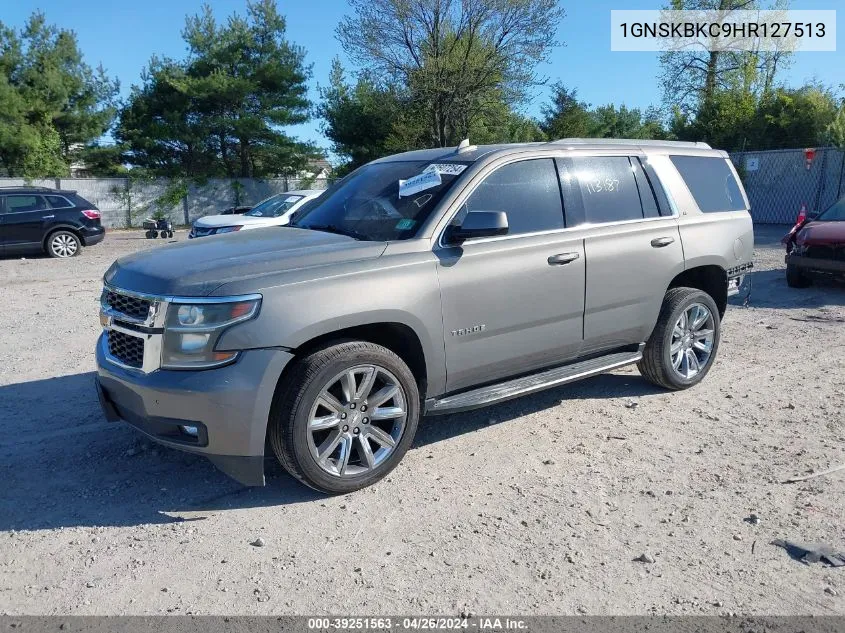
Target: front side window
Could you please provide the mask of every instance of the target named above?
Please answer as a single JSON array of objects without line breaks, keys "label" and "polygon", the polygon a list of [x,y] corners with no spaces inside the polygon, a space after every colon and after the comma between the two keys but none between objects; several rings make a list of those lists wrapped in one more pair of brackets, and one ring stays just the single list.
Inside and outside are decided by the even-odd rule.
[{"label": "front side window", "polygon": [[30,195],[10,195],[6,197],[6,212],[11,213],[44,210],[46,208],[46,204],[42,196]]},{"label": "front side window", "polygon": [[363,240],[382,241],[411,239],[467,167],[468,163],[420,161],[392,161],[365,165],[337,183],[317,198],[308,202],[295,212],[291,226],[344,234]]},{"label": "front side window", "polygon": [[474,211],[504,211],[507,215],[509,228],[508,235],[543,231],[563,228],[564,222],[560,190],[554,160],[545,158],[520,161],[503,166],[487,176],[468,198],[463,213]]},{"label": "front side window", "polygon": [[243,216],[268,218],[281,216],[305,197],[298,195],[294,195],[280,194],[263,201],[244,214]]},{"label": "front side window", "polygon": [[729,167],[726,159],[715,157],[672,155],[670,159],[684,180],[700,210],[704,213],[746,210],[745,202],[739,185],[733,173]]},{"label": "front side window", "polygon": [[[584,221],[589,224],[598,224],[643,219],[644,215],[641,196],[635,176],[634,167],[627,156],[613,157],[574,157],[561,160],[561,178],[568,209],[570,207],[568,197],[573,197],[573,208],[583,207]],[[654,204],[653,195],[650,190],[641,192],[646,199],[651,196],[650,206]]]}]

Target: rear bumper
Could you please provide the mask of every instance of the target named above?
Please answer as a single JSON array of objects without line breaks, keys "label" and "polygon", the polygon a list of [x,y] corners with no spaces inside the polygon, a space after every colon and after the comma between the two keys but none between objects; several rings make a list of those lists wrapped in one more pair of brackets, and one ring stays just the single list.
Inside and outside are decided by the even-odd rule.
[{"label": "rear bumper", "polygon": [[845,261],[805,257],[793,253],[787,255],[785,259],[787,265],[799,268],[806,274],[841,275],[845,275]]},{"label": "rear bumper", "polygon": [[[294,356],[280,349],[245,350],[234,364],[216,369],[197,371],[156,370],[148,374],[116,366],[105,358],[104,337],[100,336],[96,350],[97,366],[96,388],[105,417],[111,421],[124,420],[158,443],[174,448],[204,455],[226,474],[246,485],[264,485],[263,462],[267,422],[276,385],[283,369]],[[189,434],[182,427],[196,427],[196,432]]]},{"label": "rear bumper", "polygon": [[97,227],[93,228],[85,228],[81,230],[81,235],[84,246],[90,246],[102,242],[105,236],[105,228],[101,227]]}]

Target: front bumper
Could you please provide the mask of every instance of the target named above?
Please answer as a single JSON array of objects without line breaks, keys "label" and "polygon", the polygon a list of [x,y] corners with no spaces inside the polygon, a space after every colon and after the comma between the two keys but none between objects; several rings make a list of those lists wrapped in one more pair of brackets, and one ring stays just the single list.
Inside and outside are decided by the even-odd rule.
[{"label": "front bumper", "polygon": [[[197,371],[157,370],[147,374],[115,365],[106,358],[106,342],[101,334],[96,349],[97,370],[96,387],[104,415],[111,421],[122,419],[138,429],[156,442],[178,449],[205,455],[226,474],[246,485],[264,485],[263,462],[267,422],[274,393],[279,377],[294,355],[280,349],[263,349],[243,351],[235,363],[220,368]],[[196,434],[187,434],[182,427],[196,427]]]},{"label": "front bumper", "polygon": [[845,261],[841,260],[825,259],[813,257],[805,257],[793,252],[785,256],[785,260],[786,264],[801,269],[803,273],[811,275],[815,274],[826,275],[845,276]]}]

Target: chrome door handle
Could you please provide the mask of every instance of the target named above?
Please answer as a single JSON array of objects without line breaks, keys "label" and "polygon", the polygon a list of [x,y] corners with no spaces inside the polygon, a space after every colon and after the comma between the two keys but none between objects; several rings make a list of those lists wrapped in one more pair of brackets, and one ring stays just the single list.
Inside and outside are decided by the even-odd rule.
[{"label": "chrome door handle", "polygon": [[651,241],[651,246],[655,248],[661,248],[669,245],[674,242],[674,238],[670,237],[659,237],[661,238],[656,238]]},{"label": "chrome door handle", "polygon": [[44,215],[46,216],[42,216],[42,220],[51,219],[55,218],[55,215]]},{"label": "chrome door handle", "polygon": [[564,265],[572,262],[579,258],[580,254],[577,252],[572,252],[570,253],[564,253],[558,254],[548,257],[548,265]]}]

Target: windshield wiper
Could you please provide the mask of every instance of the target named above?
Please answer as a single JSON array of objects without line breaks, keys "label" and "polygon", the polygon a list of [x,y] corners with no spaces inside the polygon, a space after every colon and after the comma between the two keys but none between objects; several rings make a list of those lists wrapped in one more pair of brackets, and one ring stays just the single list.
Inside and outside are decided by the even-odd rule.
[{"label": "windshield wiper", "polygon": [[360,241],[370,241],[369,237],[351,229],[343,228],[333,224],[316,224],[314,225],[293,225],[299,228],[320,231],[347,236]]}]

